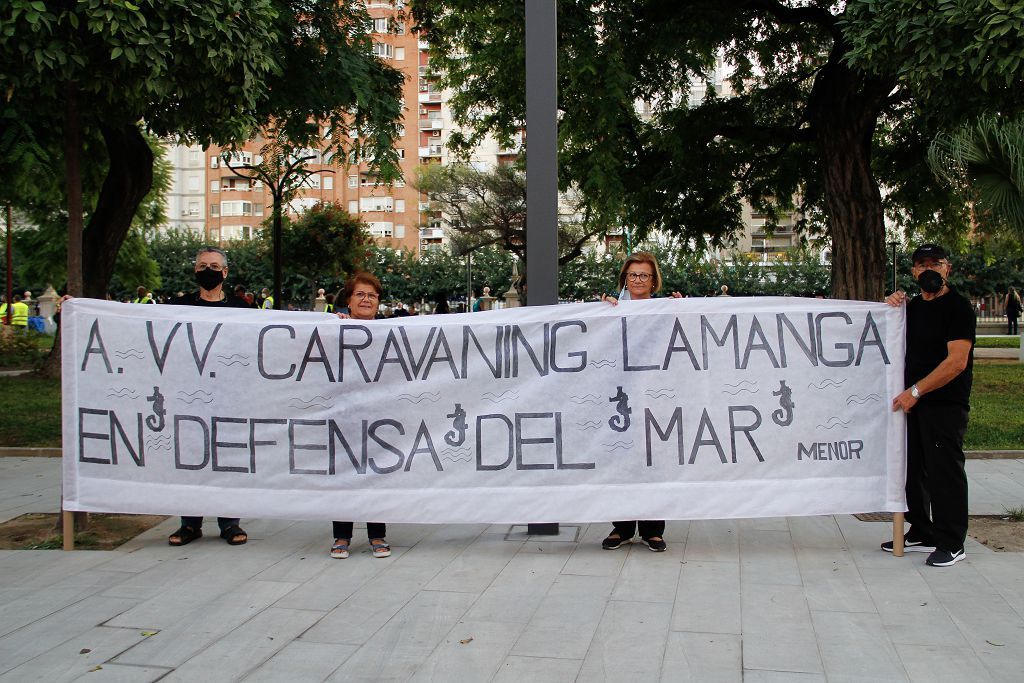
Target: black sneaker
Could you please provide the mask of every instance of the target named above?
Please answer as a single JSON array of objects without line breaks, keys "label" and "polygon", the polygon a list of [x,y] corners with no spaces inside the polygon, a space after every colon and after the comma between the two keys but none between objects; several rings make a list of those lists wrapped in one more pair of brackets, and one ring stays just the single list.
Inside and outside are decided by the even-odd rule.
[{"label": "black sneaker", "polygon": [[650,539],[644,539],[644,541],[652,552],[663,552],[667,550],[667,543],[662,539],[658,540]]},{"label": "black sneaker", "polygon": [[[926,552],[931,553],[936,550],[936,547],[920,540],[905,536],[904,539],[904,552]],[[886,552],[893,552],[893,541],[886,541],[881,544],[881,549]]]},{"label": "black sneaker", "polygon": [[930,566],[943,567],[950,566],[966,558],[964,548],[959,549],[951,552],[939,549],[937,549],[929,555],[925,563]]},{"label": "black sneaker", "polygon": [[607,536],[602,542],[602,549],[616,549],[620,547],[624,544],[628,543],[632,540],[619,537]]}]

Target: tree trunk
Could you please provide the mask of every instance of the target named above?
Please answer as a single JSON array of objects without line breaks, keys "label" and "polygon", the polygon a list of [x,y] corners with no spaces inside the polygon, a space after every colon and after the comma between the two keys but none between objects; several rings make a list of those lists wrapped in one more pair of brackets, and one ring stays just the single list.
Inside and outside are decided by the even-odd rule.
[{"label": "tree trunk", "polygon": [[143,199],[152,187],[154,157],[146,139],[134,123],[112,126],[100,126],[109,157],[109,167],[94,211],[85,230],[83,240],[84,296],[103,299],[107,293],[119,250],[127,235],[136,212]]},{"label": "tree trunk", "polygon": [[826,209],[832,240],[832,291],[834,298],[879,301],[883,298],[887,262],[883,208],[879,188],[871,169],[872,141],[879,113],[895,83],[887,79],[867,78],[851,71],[842,61],[842,47],[837,47],[816,80],[812,91],[808,113],[819,149]]}]

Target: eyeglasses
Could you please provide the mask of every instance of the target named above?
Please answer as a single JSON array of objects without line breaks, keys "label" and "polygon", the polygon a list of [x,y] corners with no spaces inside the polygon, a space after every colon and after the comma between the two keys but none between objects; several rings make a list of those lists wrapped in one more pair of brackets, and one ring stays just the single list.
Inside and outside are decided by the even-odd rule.
[{"label": "eyeglasses", "polygon": [[376,293],[356,292],[351,296],[360,301],[366,300],[371,301],[378,301],[379,297]]},{"label": "eyeglasses", "polygon": [[209,264],[203,263],[199,263],[196,267],[196,271],[202,271],[209,270],[215,272],[220,272],[226,269],[225,267],[218,263],[213,263]]},{"label": "eyeglasses", "polygon": [[922,268],[927,269],[941,267],[948,265],[950,261],[942,260],[935,261],[929,260],[923,260],[925,261],[920,261],[913,264],[913,268]]},{"label": "eyeglasses", "polygon": [[625,275],[629,281],[636,282],[645,282],[652,278],[652,274],[644,273],[629,272]]}]

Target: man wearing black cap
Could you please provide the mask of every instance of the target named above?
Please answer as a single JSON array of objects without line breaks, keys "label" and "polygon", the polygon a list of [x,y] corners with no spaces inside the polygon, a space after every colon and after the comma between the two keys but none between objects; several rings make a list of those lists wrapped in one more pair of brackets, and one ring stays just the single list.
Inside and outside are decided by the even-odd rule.
[{"label": "man wearing black cap", "polygon": [[[912,273],[922,292],[907,303],[905,380],[907,388],[892,400],[893,410],[903,410],[907,415],[907,520],[912,525],[905,536],[905,550],[909,552],[928,552],[927,565],[942,567],[950,566],[965,558],[964,547],[968,524],[967,485],[963,439],[967,427],[975,335],[975,315],[970,302],[950,287],[947,280],[952,267],[943,247],[927,243],[914,251]],[[885,301],[892,306],[902,306],[908,300],[904,292],[898,290]],[[885,542],[881,549],[892,552],[892,542]]]}]

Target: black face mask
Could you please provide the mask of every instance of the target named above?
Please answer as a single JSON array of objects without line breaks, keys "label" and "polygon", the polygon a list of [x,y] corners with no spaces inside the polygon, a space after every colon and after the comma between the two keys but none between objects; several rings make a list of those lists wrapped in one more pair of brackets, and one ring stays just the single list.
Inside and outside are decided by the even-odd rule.
[{"label": "black face mask", "polygon": [[918,276],[918,283],[922,291],[927,293],[934,294],[939,292],[942,288],[945,282],[942,276],[938,272],[931,270],[925,270]]},{"label": "black face mask", "polygon": [[198,285],[204,290],[210,291],[214,290],[217,286],[222,284],[224,280],[224,273],[221,271],[206,270],[195,271],[194,278]]}]

